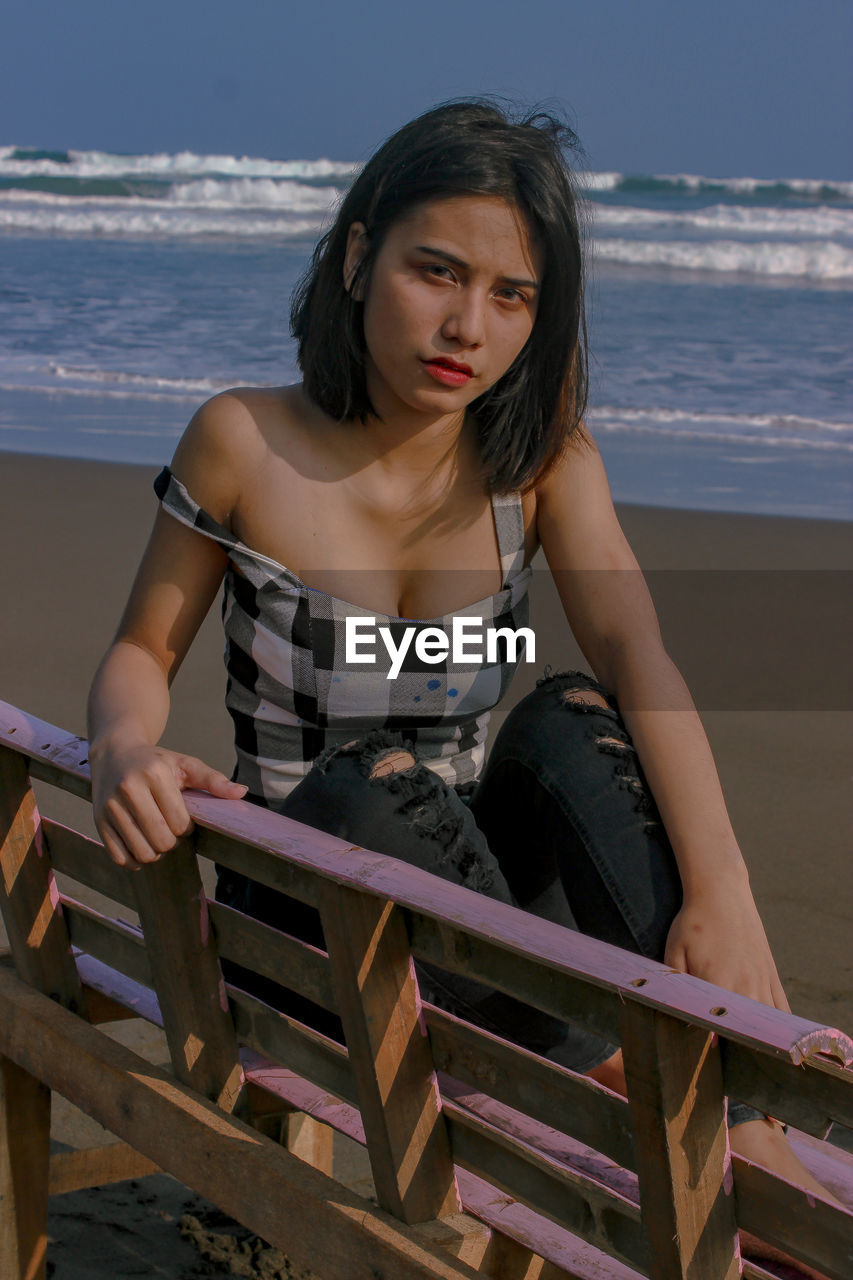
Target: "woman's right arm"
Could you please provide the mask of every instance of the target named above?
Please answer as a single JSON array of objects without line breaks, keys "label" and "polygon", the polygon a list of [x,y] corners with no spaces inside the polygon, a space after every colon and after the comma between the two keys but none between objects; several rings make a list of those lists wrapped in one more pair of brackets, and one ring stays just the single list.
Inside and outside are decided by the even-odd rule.
[{"label": "woman's right arm", "polygon": [[[134,867],[156,860],[193,826],[181,794],[186,787],[204,789],[224,798],[240,798],[246,791],[196,758],[156,746],[169,716],[169,687],[220,586],[228,559],[221,546],[160,510],[117,633],[96,674],[89,697],[90,760],[95,823],[111,859],[119,865]],[[235,422],[245,411],[228,396],[206,404],[192,421],[175,455],[172,469],[198,501],[224,523],[236,504],[238,479],[233,462]]]}]

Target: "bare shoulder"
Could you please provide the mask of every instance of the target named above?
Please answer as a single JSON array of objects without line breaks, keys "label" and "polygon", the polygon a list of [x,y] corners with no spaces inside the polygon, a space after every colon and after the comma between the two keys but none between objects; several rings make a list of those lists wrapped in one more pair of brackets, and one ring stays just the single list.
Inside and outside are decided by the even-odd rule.
[{"label": "bare shoulder", "polygon": [[588,434],[583,438],[571,442],[558,461],[535,488],[537,535],[552,568],[636,568],[636,562],[617,517],[601,455],[592,437]]},{"label": "bare shoulder", "polygon": [[297,387],[263,388],[239,387],[220,393],[204,403],[193,416],[184,433],[173,457],[172,471],[186,487],[195,501],[220,522],[228,524],[241,498],[267,463],[272,452],[279,452],[282,439],[299,430],[300,400]]}]

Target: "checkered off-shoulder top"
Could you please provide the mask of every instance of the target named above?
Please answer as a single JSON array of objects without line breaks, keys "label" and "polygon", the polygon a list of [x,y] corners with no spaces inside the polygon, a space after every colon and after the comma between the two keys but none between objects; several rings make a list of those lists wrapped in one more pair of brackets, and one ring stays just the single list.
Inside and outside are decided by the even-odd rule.
[{"label": "checkered off-shoulder top", "polygon": [[[520,495],[491,496],[503,578],[501,590],[454,613],[423,621],[381,615],[306,585],[289,569],[246,546],[201,508],[166,467],[153,485],[164,510],[182,523],[220,544],[228,554],[222,611],[225,635],[226,705],[234,723],[238,781],[247,785],[253,797],[273,808],[286,797],[325,748],[342,745],[378,727],[396,731],[415,744],[421,760],[453,787],[475,781],[482,766],[490,711],[505,694],[525,649],[497,636],[490,656],[486,641],[478,644],[476,623],[466,623],[465,654],[484,654],[477,662],[455,661],[453,649],[437,663],[420,660],[414,641],[420,628],[440,628],[452,642],[453,618],[481,619],[485,629],[516,631],[528,624],[528,587],[532,569],[524,566],[524,531]],[[416,627],[396,678],[388,679],[393,664],[386,643],[369,640],[374,628],[386,627],[398,651],[406,628]],[[361,618],[359,652],[375,654],[374,666],[346,661],[346,618]]]}]

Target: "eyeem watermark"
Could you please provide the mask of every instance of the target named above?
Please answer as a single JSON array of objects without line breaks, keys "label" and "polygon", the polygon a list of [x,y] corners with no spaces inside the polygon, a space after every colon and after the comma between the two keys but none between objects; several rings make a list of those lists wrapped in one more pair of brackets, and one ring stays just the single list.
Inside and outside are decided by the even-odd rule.
[{"label": "eyeem watermark", "polygon": [[505,641],[508,661],[516,663],[519,645],[523,646],[525,662],[535,662],[535,635],[532,627],[498,628],[477,617],[453,617],[450,636],[442,627],[408,625],[400,635],[399,643],[395,642],[392,629],[386,626],[376,626],[376,617],[368,616],[345,618],[345,660],[348,665],[374,665],[377,661],[376,651],[380,641],[392,661],[386,679],[396,679],[411,648],[418,659],[425,664],[438,664],[450,657],[454,664],[496,663],[503,660],[497,649],[501,640]]}]

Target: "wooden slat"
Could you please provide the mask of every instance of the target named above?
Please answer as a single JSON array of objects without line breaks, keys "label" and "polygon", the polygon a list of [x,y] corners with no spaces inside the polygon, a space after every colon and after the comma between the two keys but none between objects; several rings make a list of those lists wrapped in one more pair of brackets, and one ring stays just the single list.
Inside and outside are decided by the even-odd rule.
[{"label": "wooden slat", "polygon": [[214,1106],[177,1080],[21,983],[16,977],[0,969],[0,1050],[25,1069],[37,1068],[45,1082],[200,1195],[205,1196],[278,1249],[286,1250],[294,1265],[313,1270],[328,1280],[376,1280],[378,1274],[400,1280],[479,1280],[473,1269],[416,1241],[411,1230]]},{"label": "wooden slat", "polygon": [[[141,1017],[162,1029],[163,1022],[154,992],[104,964],[89,954],[78,956],[78,966],[87,996],[91,1024],[131,1017]],[[253,1126],[266,1133],[270,1132],[269,1115],[277,1119],[277,1141],[325,1172],[331,1173],[332,1152],[330,1142],[331,1128],[326,1124],[318,1125],[317,1131],[307,1133],[303,1124],[290,1125],[290,1119],[298,1119],[302,1112],[298,1106],[289,1102],[286,1095],[273,1096],[268,1089],[259,1087],[247,1078]],[[270,1070],[277,1078],[283,1074],[291,1078],[294,1073],[264,1058],[263,1062],[269,1064],[263,1073],[265,1079],[269,1079]],[[237,998],[253,1003],[257,1010],[266,1012],[277,1031],[276,1020],[280,1015],[239,992]],[[243,1048],[240,1061],[258,1059],[257,1051]],[[348,1089],[353,1092],[344,1050],[338,1049],[348,1081]],[[238,1018],[248,1021],[249,1013],[238,1011]],[[310,1046],[298,1041],[299,1048],[310,1052]],[[282,1134],[283,1114],[290,1113]],[[332,1050],[333,1063],[337,1062],[331,1042],[326,1042]],[[309,1040],[313,1033],[305,1029]],[[259,1038],[265,1042],[269,1037],[263,1036]]]},{"label": "wooden slat", "polygon": [[161,1171],[160,1167],[125,1143],[117,1142],[98,1147],[58,1153],[51,1155],[49,1173],[49,1194],[53,1195],[112,1183],[123,1180],[141,1178]]},{"label": "wooden slat", "polygon": [[191,841],[182,839],[162,860],[144,867],[132,875],[137,905],[147,944],[152,973],[175,1075],[226,1110],[242,1112],[246,1105],[239,1054],[209,917],[208,906]]},{"label": "wooden slat", "polygon": [[71,789],[64,784],[75,780],[89,784],[88,745],[85,739],[74,735],[4,702],[0,702],[0,741],[29,758],[33,764],[32,776],[40,776],[36,771],[36,765],[54,769],[59,777],[66,781],[58,783],[65,789]]},{"label": "wooden slat", "polygon": [[[500,988],[562,1018],[567,1016],[563,977],[576,977],[603,997],[597,1004],[604,1010],[598,1029],[605,1035],[613,1025],[614,996],[657,1008],[726,1037],[794,1062],[820,1050],[835,1053],[840,1060],[853,1061],[853,1042],[839,1031],[726,992],[723,1006],[719,987],[541,919],[532,934],[527,914],[387,857],[366,852],[296,822],[249,805],[190,792],[185,798],[192,815],[200,824],[272,853],[278,851],[301,866],[310,867],[328,879],[392,899],[407,909],[414,954],[491,981],[484,964],[497,964],[489,950],[510,952],[517,961],[539,960],[548,972],[533,968],[530,983],[515,983],[511,971],[501,978]],[[576,1012],[575,1019],[598,1017],[590,1003]],[[434,925],[442,936],[436,941]]]},{"label": "wooden slat", "polygon": [[733,1161],[738,1222],[742,1228],[807,1265],[814,1267],[834,1280],[849,1280],[853,1273],[853,1214],[772,1174],[758,1165],[750,1163],[736,1156]]},{"label": "wooden slat", "polygon": [[[433,963],[441,968],[479,980],[559,1019],[573,1022],[591,1032],[611,1040],[618,1039],[619,1018],[622,1002],[615,990],[606,990],[590,982],[588,975],[544,972],[541,957],[525,954],[521,948],[509,950],[494,938],[471,933],[457,923],[458,917],[450,908],[451,919],[447,920],[412,912],[409,916],[412,950],[418,959]],[[529,917],[523,927],[530,931]],[[504,906],[484,899],[491,906]],[[550,923],[537,921],[537,934],[540,925]]]},{"label": "wooden slat", "polygon": [[764,1267],[754,1261],[744,1258],[742,1264],[742,1273],[745,1280],[778,1280],[779,1273],[776,1269],[769,1271]]},{"label": "wooden slat", "polygon": [[39,815],[30,783],[25,759],[0,745],[0,905],[17,971],[24,980],[72,1010],[84,1010],[84,997],[73,961],[66,927],[60,910],[55,880],[43,846]]},{"label": "wooden slat", "polygon": [[808,1058],[799,1065],[751,1052],[744,1047],[733,1043],[727,1043],[722,1046],[724,1082],[728,1094],[815,1136],[824,1137],[831,1119],[853,1129],[853,1071],[821,1057]]},{"label": "wooden slat", "polygon": [[[429,883],[433,878],[280,818],[274,820],[249,806],[188,794],[188,804],[197,821],[209,823],[212,832],[199,831],[199,844],[234,852],[240,869],[261,881],[311,902],[318,876],[345,887],[347,893],[364,890],[378,910],[384,897],[403,904],[403,912],[391,912],[409,923],[415,948],[424,957],[487,982],[558,1016],[576,1019],[589,1028],[613,1035],[621,1002],[627,1002],[626,1025],[648,1021],[648,1010],[667,1010],[653,1019],[658,1029],[652,1050],[654,1085],[661,1113],[683,1085],[663,1070],[666,1036],[659,1027],[673,1022],[672,1043],[692,1040],[707,1047],[712,1032],[718,1033],[726,1051],[725,1076],[727,1092],[751,1101],[778,1096],[777,1104],[763,1103],[767,1111],[820,1133],[829,1116],[851,1124],[850,1072],[810,1063],[800,1069],[794,1065],[821,1048],[847,1058],[851,1043],[837,1031],[762,1007],[635,957],[544,924],[531,939],[528,919],[502,906],[450,885]],[[255,1043],[290,1043],[311,1063],[322,1062],[321,1072],[352,1090],[352,1077],[344,1052],[310,1043],[310,1032],[268,1009],[260,1015],[243,1001],[242,1011],[235,1007],[235,1016],[248,1021],[250,1032],[262,1031]],[[24,716],[25,748],[34,759],[33,772],[86,792],[85,743],[54,731],[55,738],[41,741],[40,723]],[[483,1144],[482,1160],[501,1163],[506,1134],[497,1139],[467,1114],[461,1119],[447,1104],[456,1132]],[[503,1071],[507,1102],[514,1088],[509,1076],[522,1051],[499,1046],[488,1049],[488,1070]],[[467,1062],[468,1080],[475,1078],[477,1045],[489,1044],[486,1037],[465,1027],[462,1046],[450,1037],[452,1051]],[[784,1233],[794,1212],[803,1209],[803,1194],[792,1188],[796,1199],[774,1205]],[[848,1237],[849,1224],[830,1207],[820,1221],[832,1243],[832,1231]],[[249,840],[253,847],[243,848],[223,833],[226,827]],[[16,738],[19,726],[4,721],[0,734]],[[704,1053],[697,1079],[704,1083],[709,1055]],[[689,1076],[690,1053],[679,1066],[683,1078]],[[29,829],[35,838],[38,822],[33,809]],[[684,1028],[690,1022],[701,1028],[698,1038]],[[224,986],[216,987],[220,1010],[224,1005]],[[201,895],[191,920],[204,913]],[[627,1051],[634,1054],[635,1084],[639,1057],[635,1046]],[[263,950],[260,933],[248,945]],[[770,1213],[762,1187],[761,1213]],[[670,1274],[683,1275],[683,1258]],[[721,1202],[707,1193],[711,1211]],[[82,928],[91,928],[96,917],[88,916]],[[794,1100],[785,1106],[788,1089],[794,1090]],[[76,846],[77,854],[86,854],[86,844]],[[528,1165],[544,1158],[540,1149]],[[165,932],[164,921],[158,921],[156,931]],[[529,1183],[532,1175],[525,1172],[521,1181]]]},{"label": "wooden slat", "polygon": [[[629,1169],[633,1164],[630,1134],[626,1131],[627,1103],[601,1087],[475,1029],[430,1006],[423,1007],[431,1036],[437,1027],[442,1029],[441,1046],[456,1057],[438,1059],[440,1067],[451,1066],[451,1073],[542,1122],[598,1148]],[[317,1087],[354,1102],[356,1095],[345,1049],[234,988],[229,988],[234,1016],[240,1036],[270,1058],[270,1071],[279,1072],[271,1060],[280,1058],[303,1078],[313,1074]],[[106,969],[97,974],[89,957],[81,957],[79,962],[85,982],[99,982],[99,987],[135,1013],[152,994]],[[588,1123],[589,1114],[594,1113],[593,1101],[608,1112],[601,1124]],[[153,1014],[143,1008],[142,1015],[157,1022],[156,1006]],[[610,1136],[611,1141],[594,1141],[603,1134]],[[483,1075],[475,1070],[478,1059],[483,1066]],[[468,1060],[470,1071],[459,1069]],[[494,1059],[489,1054],[497,1047]]]},{"label": "wooden slat", "polygon": [[[311,868],[328,879],[389,898],[406,908],[413,953],[456,971],[460,969],[561,1018],[569,1017],[606,1035],[614,1030],[618,1005],[627,998],[655,1008],[762,1052],[796,1062],[818,1051],[831,1052],[841,1061],[853,1061],[853,1041],[835,1029],[779,1011],[721,989],[652,961],[540,919],[533,934],[527,914],[384,856],[368,853],[297,822],[250,805],[187,792],[185,802],[199,825],[229,835],[271,855],[278,851],[301,867]],[[268,883],[261,858],[256,865],[242,864],[248,875]],[[566,999],[566,978],[581,980],[572,990],[580,1003]],[[500,958],[502,951],[513,957],[514,965]],[[592,994],[581,997],[581,989],[588,986]]]},{"label": "wooden slat", "polygon": [[796,1155],[825,1189],[853,1212],[853,1153],[837,1146],[831,1141],[823,1141],[790,1127],[787,1135],[789,1144]]},{"label": "wooden slat", "polygon": [[[285,860],[294,841],[285,842],[283,848],[276,848],[274,856],[270,857],[266,847],[256,848],[242,842],[231,834],[209,829],[200,824],[195,835],[197,855],[227,867],[231,870],[307,904],[316,906],[318,885],[313,869],[297,865]],[[316,840],[309,834],[300,843],[307,848],[316,847]],[[334,839],[316,831],[323,842]],[[304,832],[312,833],[313,829],[304,826]],[[225,802],[234,805],[242,802]],[[247,804],[246,808],[258,808]]]},{"label": "wooden slat", "polygon": [[103,915],[95,910],[64,895],[59,895],[72,944],[76,947],[145,986],[152,986],[151,967],[142,932],[137,927]]},{"label": "wooden slat", "polygon": [[83,986],[87,999],[88,1022],[93,1026],[111,1022],[130,1020],[140,1016],[137,1012],[122,1005],[113,999],[102,994],[84,982]]},{"label": "wooden slat", "polygon": [[608,1187],[622,1198],[640,1206],[637,1175],[617,1165],[608,1157],[578,1140],[535,1120],[518,1111],[440,1074],[439,1078],[443,1101],[453,1103],[511,1138],[585,1177]]},{"label": "wooden slat", "polygon": [[46,1263],[48,1175],[50,1121],[50,1090],[41,1082],[0,1052],[0,1261],[4,1280],[44,1280]]},{"label": "wooden slat", "polygon": [[332,973],[352,1071],[355,1079],[379,1205],[408,1223],[422,1222],[459,1210],[450,1151],[428,1039],[420,1017],[419,995],[405,926],[399,908],[352,889],[324,884],[321,891],[321,913]]},{"label": "wooden slat", "polygon": [[518,1140],[451,1102],[445,1100],[444,1111],[456,1163],[569,1230],[576,1232],[600,1250],[626,1264],[644,1268],[647,1256],[638,1206],[626,1198]]},{"label": "wooden slat", "polygon": [[76,776],[68,771],[63,765],[49,763],[37,758],[31,758],[30,773],[32,778],[46,783],[85,801],[91,801],[91,783],[88,776]]},{"label": "wooden slat", "polygon": [[113,1004],[117,1009],[123,1009],[131,1016],[140,1017],[162,1029],[163,1021],[155,993],[147,987],[117,972],[94,957],[86,954],[81,954],[76,957],[77,968],[85,989],[95,993],[99,1002],[106,1001],[106,1008]]},{"label": "wooden slat", "polygon": [[357,1103],[357,1093],[346,1050],[331,1040],[268,1006],[256,998],[229,985],[227,991],[235,1029],[242,1042],[269,1058],[281,1062],[345,1101]]},{"label": "wooden slat", "polygon": [[623,1015],[622,1048],[635,1141],[643,1222],[648,1243],[651,1272],[657,1280],[683,1280],[691,1274],[710,1280],[737,1280],[740,1274],[739,1249],[733,1197],[719,1047],[714,1037],[700,1028],[687,1027],[662,1013],[628,1004]]},{"label": "wooden slat", "polygon": [[[617,1004],[627,998],[783,1060],[799,1062],[815,1052],[830,1052],[842,1062],[853,1062],[853,1041],[841,1032],[721,990],[710,984],[547,921],[537,920],[533,933],[526,913],[381,855],[372,854],[305,825],[248,804],[190,791],[184,794],[188,810],[201,829],[225,837],[220,846],[209,834],[198,834],[200,848],[260,881],[300,896],[297,880],[310,895],[311,873],[396,902],[408,911],[413,950],[420,955],[418,936],[424,936],[423,958],[433,958],[453,969],[466,964],[469,975],[491,981],[488,971],[493,967],[501,989],[559,1017],[570,1016],[607,1036],[613,1029]],[[41,761],[73,778],[86,780],[82,741],[0,702],[0,741],[14,734],[15,745],[34,762]],[[497,958],[502,951],[515,957],[525,981],[515,983],[513,966]],[[565,991],[592,990],[575,1008]],[[229,862],[229,841],[235,859]]]},{"label": "wooden slat", "polygon": [[[311,1109],[324,1123],[331,1125],[354,1140],[364,1143],[364,1135],[357,1112],[324,1092],[328,1085],[312,1085],[290,1069],[280,1068],[270,1061],[266,1065],[252,1066],[250,1058],[246,1076],[252,1081],[258,1081],[267,1089],[273,1086],[282,1099],[303,1110]],[[487,1184],[483,1183],[483,1191],[472,1200],[470,1193],[463,1194],[463,1206],[472,1212],[489,1215],[495,1227],[505,1230],[511,1206],[508,1198],[497,1213],[500,1202],[495,1199],[495,1193],[485,1191]],[[331,1048],[332,1043],[295,1024],[297,1037],[302,1036],[301,1044],[307,1061],[316,1063],[319,1056],[311,1045],[318,1040],[337,1054],[348,1083],[342,1087],[339,1078],[336,1082],[338,1096],[348,1093],[354,1097],[354,1088],[347,1072],[344,1050]],[[138,1002],[142,996],[148,995],[126,980],[122,984],[121,995],[129,1003]],[[543,1227],[534,1225],[525,1238],[532,1248],[538,1238],[541,1242]],[[276,1024],[284,1017],[253,1000],[254,1005]],[[744,1275],[758,1277],[762,1274],[759,1268],[746,1265]],[[595,1262],[582,1275],[593,1276],[600,1263]],[[100,980],[107,989],[115,991],[108,976]],[[547,1139],[539,1134],[538,1141],[541,1148],[547,1149]],[[81,957],[88,967],[94,969],[96,964],[87,957]],[[829,1156],[837,1155],[833,1149],[825,1146],[821,1149]],[[240,993],[240,999],[248,1002],[253,999]],[[581,1247],[579,1243],[570,1247],[575,1251]]]},{"label": "wooden slat", "polygon": [[568,1134],[606,1154],[617,1163],[629,1169],[636,1168],[627,1103],[624,1099],[590,1080],[468,1024],[443,1011],[424,1005],[424,1011],[436,1068],[544,1124]]},{"label": "wooden slat", "polygon": [[331,1177],[333,1170],[333,1130],[302,1111],[292,1111],[284,1117],[279,1142],[290,1152]]},{"label": "wooden slat", "polygon": [[135,899],[131,882],[133,873],[112,863],[103,845],[60,823],[44,817],[43,831],[54,870],[65,874],[78,882],[119,903],[130,910],[135,911]]},{"label": "wooden slat", "polygon": [[418,1225],[414,1230],[420,1240],[437,1245],[447,1252],[460,1259],[491,1280],[557,1280],[573,1280],[565,1271],[556,1269],[508,1237],[492,1231],[486,1224],[470,1215],[461,1212]]},{"label": "wooden slat", "polygon": [[[458,1168],[458,1182],[463,1205],[467,1212],[480,1218],[497,1233],[505,1233],[532,1253],[545,1256],[547,1268],[553,1267],[559,1276],[565,1274],[577,1280],[640,1280],[640,1273],[608,1255],[555,1221],[544,1217],[510,1196],[494,1188],[490,1181]],[[552,1273],[546,1268],[542,1280],[550,1280]]]},{"label": "wooden slat", "polygon": [[326,953],[223,904],[208,902],[210,917],[215,929],[220,956],[281,984],[329,1010],[336,1009],[328,960]]},{"label": "wooden slat", "polygon": [[[557,1272],[587,1280],[639,1280],[635,1270],[617,1262],[558,1223],[546,1218],[494,1187],[490,1182],[457,1165],[457,1180],[464,1210],[483,1220],[495,1233],[506,1234],[531,1253],[544,1254]],[[356,1108],[327,1093],[295,1073],[250,1052],[244,1057],[247,1079],[254,1085],[266,1090],[317,1117],[343,1135],[362,1146],[367,1145],[361,1118]]]}]

